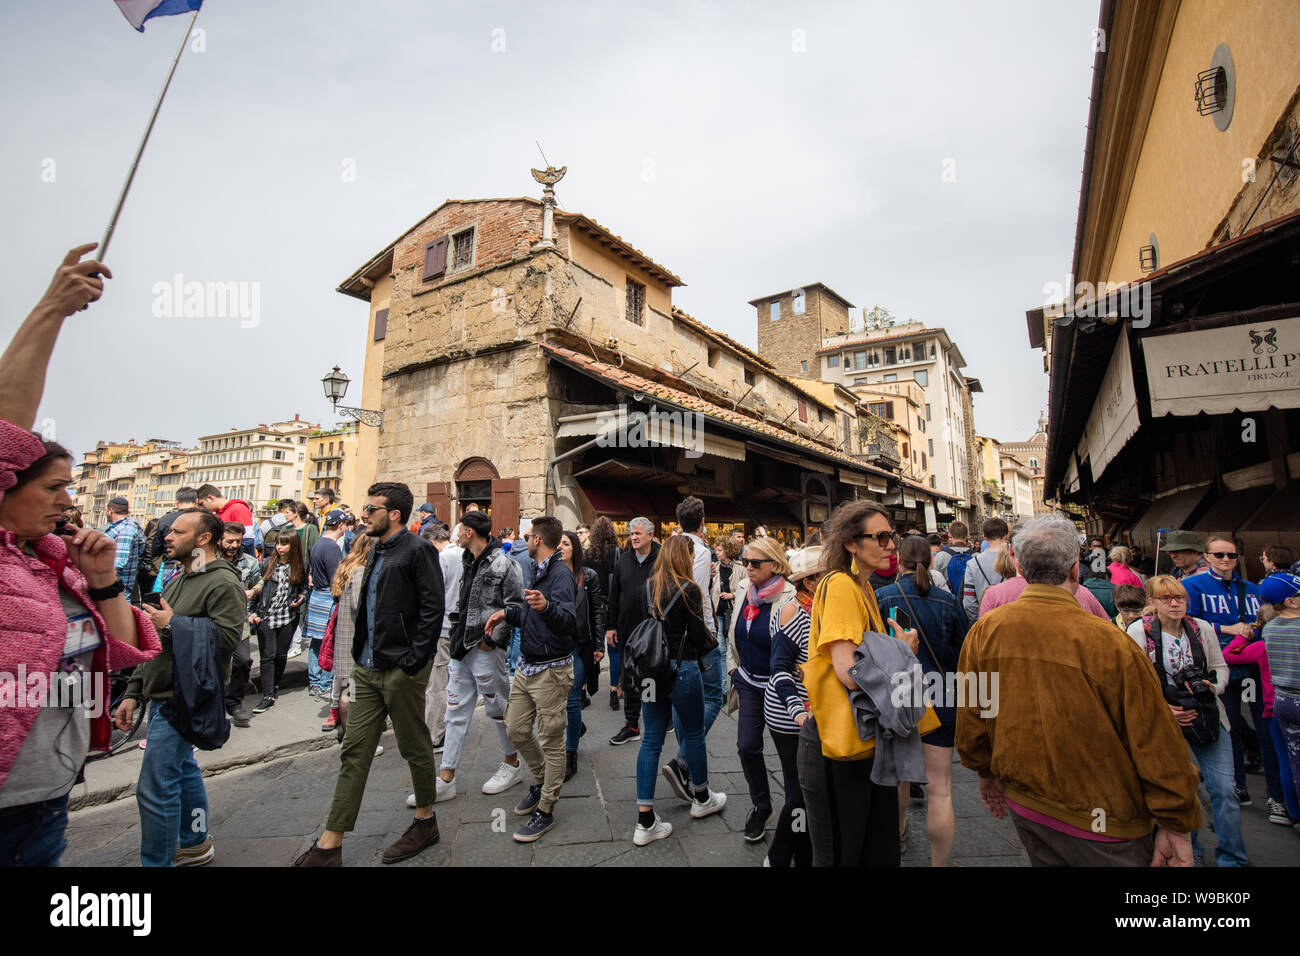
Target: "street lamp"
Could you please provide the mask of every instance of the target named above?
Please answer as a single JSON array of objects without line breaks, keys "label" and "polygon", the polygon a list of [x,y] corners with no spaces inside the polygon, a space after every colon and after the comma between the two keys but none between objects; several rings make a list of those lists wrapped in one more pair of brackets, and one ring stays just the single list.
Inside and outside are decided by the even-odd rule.
[{"label": "street lamp", "polygon": [[350,380],[346,374],[342,372],[338,366],[334,366],[330,374],[321,379],[325,395],[332,403],[335,413],[371,426],[377,426],[382,433],[383,411],[374,410],[338,405],[339,401],[345,396]]}]

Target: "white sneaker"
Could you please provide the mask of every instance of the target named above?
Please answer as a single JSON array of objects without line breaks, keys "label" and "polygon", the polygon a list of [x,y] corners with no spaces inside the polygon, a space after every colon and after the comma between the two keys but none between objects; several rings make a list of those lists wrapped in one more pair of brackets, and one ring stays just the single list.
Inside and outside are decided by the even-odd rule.
[{"label": "white sneaker", "polygon": [[672,832],[672,825],[656,816],[653,825],[648,828],[639,823],[635,827],[633,841],[636,846],[644,846],[651,842],[668,837]]},{"label": "white sneaker", "polygon": [[291,645],[287,654],[287,658],[293,658],[300,655],[302,652],[302,648],[300,643],[294,640]]},{"label": "white sneaker", "polygon": [[[457,795],[456,785],[454,781],[449,783],[443,781],[440,776],[436,778],[436,790],[435,803],[449,800],[453,798]],[[408,808],[417,808],[416,795],[412,793],[407,796],[405,803]]]},{"label": "white sneaker", "polygon": [[709,790],[708,800],[704,802],[693,801],[690,812],[692,818],[699,819],[721,811],[725,807],[727,800],[726,793]]},{"label": "white sneaker", "polygon": [[521,759],[520,764],[512,766],[503,760],[498,769],[488,781],[483,785],[482,790],[483,794],[492,795],[499,794],[521,782],[523,778],[523,764]]},{"label": "white sneaker", "polygon": [[374,756],[376,757],[380,756],[384,753],[384,749],[383,745],[377,745],[376,747]]}]

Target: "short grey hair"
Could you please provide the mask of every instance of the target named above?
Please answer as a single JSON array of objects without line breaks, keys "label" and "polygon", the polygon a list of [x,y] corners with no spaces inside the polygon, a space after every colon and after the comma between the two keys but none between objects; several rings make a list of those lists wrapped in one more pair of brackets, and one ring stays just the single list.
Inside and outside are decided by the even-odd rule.
[{"label": "short grey hair", "polygon": [[1079,560],[1078,543],[1078,531],[1074,523],[1061,514],[1049,514],[1028,519],[1015,535],[1012,544],[1016,559],[1027,582],[1033,584],[1061,585],[1069,578],[1071,568],[1077,566]]},{"label": "short grey hair", "polygon": [[1116,546],[1111,549],[1109,553],[1109,560],[1113,563],[1118,563],[1122,565],[1128,565],[1131,555],[1130,551],[1127,547],[1121,546]]},{"label": "short grey hair", "polygon": [[629,531],[639,528],[648,532],[653,533],[654,526],[650,519],[643,517],[636,517],[631,520],[628,525]]}]

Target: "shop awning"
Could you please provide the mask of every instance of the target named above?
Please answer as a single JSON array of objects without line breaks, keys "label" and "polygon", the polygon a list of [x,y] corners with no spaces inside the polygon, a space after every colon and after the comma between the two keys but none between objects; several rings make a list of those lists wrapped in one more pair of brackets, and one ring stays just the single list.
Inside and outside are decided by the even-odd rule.
[{"label": "shop awning", "polygon": [[712,433],[702,414],[691,412],[667,412],[639,413],[613,407],[604,410],[559,418],[556,438],[588,437],[608,433],[608,443],[611,447],[626,448],[665,446],[680,448],[696,455],[711,455],[741,461],[746,459],[746,443]]},{"label": "shop awning", "polygon": [[1160,529],[1176,530],[1183,529],[1187,519],[1205,498],[1211,487],[1208,483],[1155,499],[1130,531],[1132,541],[1153,554],[1157,543],[1156,536]]},{"label": "shop awning", "polygon": [[655,516],[657,505],[648,494],[634,489],[622,489],[590,487],[580,483],[580,487],[596,513],[614,520],[628,519],[640,516],[651,518]]}]

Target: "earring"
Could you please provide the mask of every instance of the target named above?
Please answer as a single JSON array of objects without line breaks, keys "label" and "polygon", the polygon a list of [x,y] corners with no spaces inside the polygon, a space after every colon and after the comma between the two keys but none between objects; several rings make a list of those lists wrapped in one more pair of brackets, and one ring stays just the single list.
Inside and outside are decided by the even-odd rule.
[{"label": "earring", "polygon": [[859,573],[859,568],[855,556],[851,561],[850,569],[850,573],[856,577]]}]

